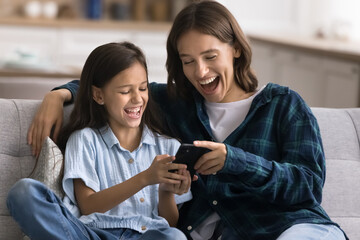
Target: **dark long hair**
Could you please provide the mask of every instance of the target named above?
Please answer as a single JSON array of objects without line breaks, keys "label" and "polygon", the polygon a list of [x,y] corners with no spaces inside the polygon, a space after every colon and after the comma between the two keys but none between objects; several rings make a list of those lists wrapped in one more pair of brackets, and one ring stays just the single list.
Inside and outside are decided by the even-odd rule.
[{"label": "dark long hair", "polygon": [[201,1],[192,3],[179,12],[174,21],[167,40],[167,56],[166,67],[168,72],[167,87],[170,96],[178,96],[187,99],[193,87],[184,74],[177,46],[178,39],[185,33],[191,30],[195,30],[201,33],[214,36],[222,42],[229,44],[239,50],[241,54],[240,57],[235,59],[234,64],[234,77],[237,84],[246,92],[251,92],[257,89],[258,81],[250,66],[252,54],[250,46],[244,34],[235,18],[226,7],[215,1]]},{"label": "dark long hair", "polygon": [[[75,101],[74,107],[72,111],[67,125],[65,125],[59,137],[58,145],[64,153],[67,140],[74,131],[88,127],[96,129],[105,126],[108,122],[108,114],[104,106],[99,104],[93,99],[92,86],[100,88],[104,87],[114,77],[119,73],[129,68],[136,62],[140,63],[144,68],[148,76],[146,60],[144,55],[140,48],[129,42],[123,42],[119,43],[110,43],[102,45],[96,48],[91,52],[86,61],[81,74],[79,89]],[[156,107],[151,97],[150,89],[148,88],[149,99],[141,121],[141,128],[145,123],[153,132],[162,133],[160,119],[155,119]]]}]

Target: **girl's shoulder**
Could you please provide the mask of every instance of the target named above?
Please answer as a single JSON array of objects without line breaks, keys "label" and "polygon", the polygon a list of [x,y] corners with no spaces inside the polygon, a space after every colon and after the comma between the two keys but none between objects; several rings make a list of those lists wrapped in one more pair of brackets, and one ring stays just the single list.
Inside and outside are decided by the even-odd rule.
[{"label": "girl's shoulder", "polygon": [[[153,145],[161,151],[159,152],[170,153],[170,155],[173,155],[174,152],[176,152],[180,145],[180,143],[178,139],[172,138],[168,136],[157,133],[151,131],[148,128],[142,133],[147,135],[146,136],[144,139],[145,141],[154,142],[153,143]],[[152,138],[152,140],[150,141],[149,138]]]},{"label": "girl's shoulder", "polygon": [[75,141],[79,140],[84,141],[84,140],[89,141],[91,141],[91,139],[98,138],[99,136],[99,132],[94,129],[87,127],[82,129],[74,131],[70,136],[69,139],[69,141]]}]

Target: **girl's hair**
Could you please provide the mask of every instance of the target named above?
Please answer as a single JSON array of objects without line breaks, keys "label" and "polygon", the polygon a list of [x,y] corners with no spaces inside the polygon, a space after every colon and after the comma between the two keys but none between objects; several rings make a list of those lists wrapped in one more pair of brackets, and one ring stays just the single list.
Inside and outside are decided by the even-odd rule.
[{"label": "girl's hair", "polygon": [[177,47],[178,39],[185,33],[191,30],[195,30],[201,33],[214,36],[222,42],[229,44],[240,51],[240,57],[235,59],[234,64],[234,76],[236,83],[245,91],[249,93],[257,89],[258,81],[250,66],[252,53],[248,42],[237,21],[227,8],[215,1],[201,1],[191,3],[186,7],[176,16],[167,40],[167,56],[166,67],[168,72],[167,87],[170,96],[179,96],[186,99],[190,96],[191,92],[194,88],[184,75],[182,65]]},{"label": "girl's hair", "polygon": [[[68,124],[63,128],[62,133],[59,137],[58,145],[64,153],[67,140],[74,131],[88,127],[93,128],[99,128],[105,126],[108,122],[108,114],[104,106],[99,104],[93,99],[92,86],[102,88],[108,83],[119,73],[129,68],[136,62],[140,63],[144,68],[146,72],[146,79],[148,74],[146,60],[144,54],[138,47],[131,43],[127,42],[111,43],[101,45],[92,51],[86,61],[81,74],[79,89],[75,101],[74,107],[71,113]],[[145,124],[154,132],[161,133],[161,124],[158,119],[155,119],[156,108],[155,104],[152,100],[149,87],[148,90],[149,99],[141,121],[141,127]]]}]

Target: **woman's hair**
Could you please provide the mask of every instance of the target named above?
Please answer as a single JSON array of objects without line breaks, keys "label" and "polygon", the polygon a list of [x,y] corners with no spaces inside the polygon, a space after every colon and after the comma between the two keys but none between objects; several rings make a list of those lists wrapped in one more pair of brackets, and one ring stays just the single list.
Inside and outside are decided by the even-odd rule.
[{"label": "woman's hair", "polygon": [[[100,105],[93,99],[92,86],[102,88],[113,79],[116,75],[132,66],[136,62],[140,63],[144,68],[148,76],[146,60],[144,55],[140,48],[129,42],[123,42],[119,43],[110,43],[99,46],[91,52],[86,61],[81,74],[79,89],[75,101],[74,107],[70,115],[69,122],[63,129],[58,142],[59,147],[64,152],[66,144],[69,137],[74,131],[88,127],[93,128],[99,128],[108,124],[108,113],[104,105]],[[145,123],[150,129],[155,132],[161,133],[161,124],[158,119],[154,119],[156,111],[154,108],[156,108],[155,104],[152,100],[149,87],[148,92],[149,97],[147,105],[141,120],[141,128]]]},{"label": "woman's hair", "polygon": [[170,96],[179,96],[185,99],[189,97],[193,87],[184,74],[182,64],[177,47],[178,39],[184,34],[191,30],[195,30],[201,33],[213,36],[223,42],[232,46],[240,51],[240,57],[235,59],[234,64],[234,77],[237,84],[246,92],[251,92],[257,89],[258,81],[250,66],[252,53],[248,42],[237,21],[227,8],[215,1],[202,1],[191,3],[186,7],[176,16],[167,40],[167,57],[166,66],[168,73],[167,86]]}]

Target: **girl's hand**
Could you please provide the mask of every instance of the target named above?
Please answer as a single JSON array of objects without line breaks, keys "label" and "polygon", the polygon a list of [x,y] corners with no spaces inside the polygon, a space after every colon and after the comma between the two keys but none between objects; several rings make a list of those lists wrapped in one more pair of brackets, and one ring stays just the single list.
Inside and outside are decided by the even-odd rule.
[{"label": "girl's hand", "polygon": [[178,171],[178,175],[179,174],[186,177],[186,179],[181,181],[179,184],[171,184],[161,183],[158,190],[171,192],[175,194],[181,195],[188,192],[190,188],[191,184],[191,176],[189,171],[185,169],[181,169]]},{"label": "girl's hand", "polygon": [[201,157],[199,159],[196,163],[194,167],[195,170],[200,174],[207,175],[211,174],[215,174],[223,168],[225,163],[227,152],[225,144],[208,141],[194,141],[194,145],[200,147],[204,147],[209,149],[212,150],[212,151],[205,154]]},{"label": "girl's hand", "polygon": [[147,178],[147,185],[151,185],[160,183],[169,184],[181,184],[181,181],[187,180],[186,176],[179,174],[175,172],[169,172],[169,170],[177,170],[179,171],[183,169],[185,170],[187,166],[184,164],[180,164],[172,163],[172,162],[175,158],[174,156],[170,156],[166,154],[164,155],[159,155],[155,157],[151,165],[148,169],[143,172],[145,175],[146,180]]}]

